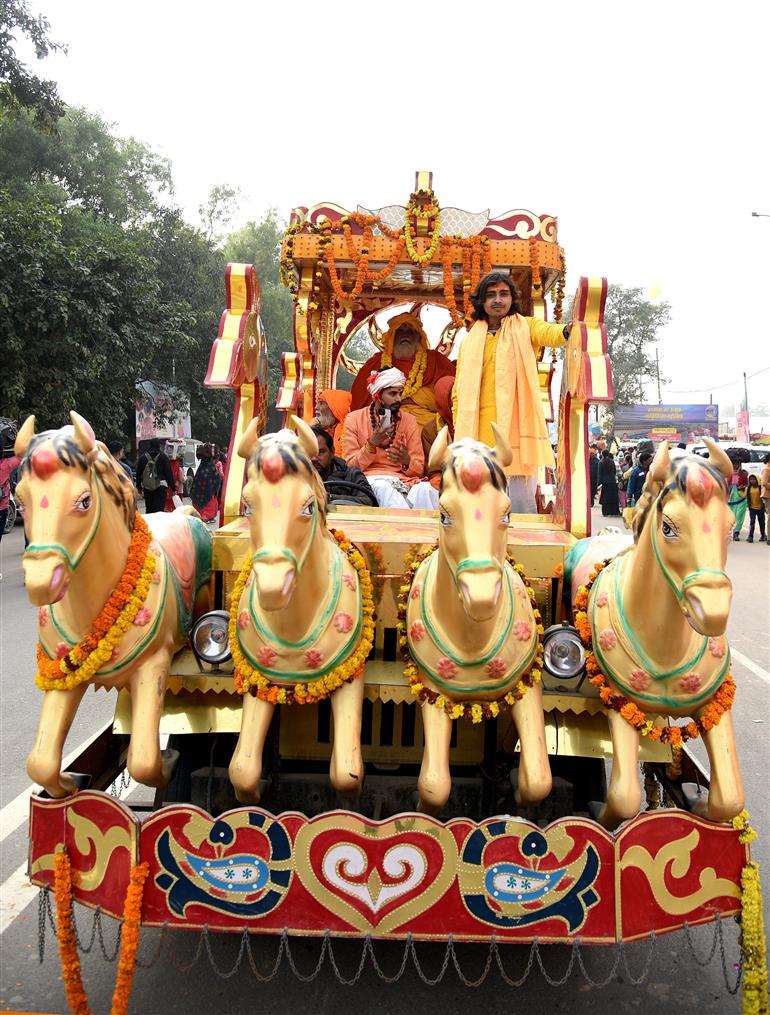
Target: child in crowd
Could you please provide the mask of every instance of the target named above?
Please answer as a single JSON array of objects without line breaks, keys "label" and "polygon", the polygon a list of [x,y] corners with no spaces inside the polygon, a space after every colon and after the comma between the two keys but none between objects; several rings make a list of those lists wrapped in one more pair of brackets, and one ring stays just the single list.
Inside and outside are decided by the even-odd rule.
[{"label": "child in crowd", "polygon": [[765,519],[765,515],[764,504],[761,495],[761,490],[757,476],[753,474],[749,476],[747,492],[748,509],[750,517],[750,521],[748,542],[753,544],[755,525],[759,521],[760,538],[758,542],[766,542]]}]

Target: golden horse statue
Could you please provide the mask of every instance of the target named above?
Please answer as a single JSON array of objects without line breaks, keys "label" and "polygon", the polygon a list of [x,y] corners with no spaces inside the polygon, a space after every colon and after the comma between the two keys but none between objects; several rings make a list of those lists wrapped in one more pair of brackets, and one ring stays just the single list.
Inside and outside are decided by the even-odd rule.
[{"label": "golden horse statue", "polygon": [[61,771],[63,744],[88,684],[131,691],[132,731],[127,760],[128,773],[138,782],[157,788],[168,783],[169,767],[159,748],[159,724],[172,655],[185,643],[197,607],[206,607],[197,594],[209,585],[212,537],[205,524],[185,511],[150,515],[146,521],[136,513],[136,493],[128,476],[81,416],[71,411],[72,426],[35,435],[35,416],[29,416],[19,432],[14,449],[23,459],[17,492],[23,505],[25,530],[29,542],[22,559],[28,599],[38,607],[38,686],[46,690],[34,746],[27,760],[27,774],[53,797],[63,797],[75,791],[74,779]]},{"label": "golden horse statue", "polygon": [[[664,441],[655,456],[633,519],[634,542],[589,579],[607,555],[601,536],[580,541],[568,554],[565,570],[576,609],[576,624],[594,652],[588,666],[606,704],[613,748],[612,772],[605,805],[598,818],[610,830],[638,813],[642,801],[638,773],[638,749],[641,730],[659,736],[648,717],[660,715],[676,718],[691,716],[696,720],[684,729],[688,736],[702,734],[712,767],[708,800],[699,808],[705,817],[717,821],[729,820],[742,810],[744,798],[730,711],[734,684],[729,676],[730,654],[725,635],[733,588],[724,570],[733,520],[727,504],[727,481],[733,471],[728,457],[714,442],[707,440],[709,459],[690,454],[673,457]],[[676,728],[660,737],[676,745],[681,734]]]},{"label": "golden horse statue", "polygon": [[251,552],[232,594],[230,636],[236,672],[236,688],[244,695],[240,735],[228,770],[239,801],[258,804],[264,744],[276,704],[313,703],[330,694],[335,727],[329,778],[338,793],[351,796],[361,791],[364,772],[360,739],[364,684],[360,676],[373,640],[373,606],[369,574],[358,551],[326,528],[326,490],[310,459],[318,453],[317,439],[305,421],[292,417],[298,433],[285,430],[258,438],[255,419],[241,439],[238,454],[249,461],[243,497],[250,510]]},{"label": "golden horse statue", "polygon": [[503,468],[511,462],[511,451],[495,426],[496,449],[466,438],[448,446],[448,431],[444,427],[431,449],[429,469],[441,472],[439,547],[420,562],[403,602],[402,625],[411,661],[406,670],[423,707],[424,753],[418,782],[419,810],[439,815],[451,792],[449,752],[453,718],[465,716],[478,721],[510,704],[521,746],[517,799],[521,803],[540,801],[551,791],[551,775],[547,754],[539,667],[542,662],[541,628],[531,593],[506,555],[510,503]]}]

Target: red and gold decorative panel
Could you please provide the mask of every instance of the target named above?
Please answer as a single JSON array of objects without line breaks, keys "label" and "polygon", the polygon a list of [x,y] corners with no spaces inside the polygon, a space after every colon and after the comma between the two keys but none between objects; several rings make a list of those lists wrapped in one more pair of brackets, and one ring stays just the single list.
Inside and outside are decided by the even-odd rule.
[{"label": "red and gold decorative panel", "polygon": [[271,933],[322,934],[392,938],[488,940],[568,942],[575,939],[598,944],[633,939],[739,913],[741,874],[749,852],[732,826],[715,824],[674,809],[643,814],[614,835],[589,819],[564,818],[543,829],[518,818],[500,817],[477,823],[462,818],[445,823],[424,815],[405,813],[380,822],[339,810],[309,820],[298,812],[275,816],[259,808],[241,808],[214,818],[192,805],[169,805],[140,824],[124,806],[101,793],[88,791],[63,801],[32,800],[30,874],[37,885],[51,885],[55,849],[65,845],[73,863],[75,899],[119,917],[134,857],[151,865],[143,899],[142,922],[146,925]]}]

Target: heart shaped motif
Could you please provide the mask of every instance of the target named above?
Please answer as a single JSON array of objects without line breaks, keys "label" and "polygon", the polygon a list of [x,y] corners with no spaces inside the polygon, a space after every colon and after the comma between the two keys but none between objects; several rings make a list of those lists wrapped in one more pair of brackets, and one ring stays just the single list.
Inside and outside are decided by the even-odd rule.
[{"label": "heart shaped motif", "polygon": [[452,884],[456,873],[457,849],[454,837],[444,826],[430,818],[416,815],[379,823],[371,822],[356,815],[337,813],[314,819],[299,830],[295,845],[296,871],[305,888],[325,907],[360,931],[390,932],[434,905]]}]

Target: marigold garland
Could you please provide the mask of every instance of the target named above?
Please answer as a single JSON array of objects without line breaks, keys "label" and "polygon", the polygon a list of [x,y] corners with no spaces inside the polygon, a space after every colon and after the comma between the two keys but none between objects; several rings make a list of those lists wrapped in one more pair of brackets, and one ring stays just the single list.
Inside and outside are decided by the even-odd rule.
[{"label": "marigold garland", "polygon": [[[55,854],[54,875],[54,890],[57,912],[57,938],[64,984],[67,998],[74,1015],[92,1015],[82,980],[80,963],[72,918],[72,871],[69,856],[63,848]],[[130,997],[137,953],[144,886],[149,874],[149,864],[145,862],[132,867],[124,905],[120,956],[110,1015],[125,1015]]]},{"label": "marigold garland", "polygon": [[742,1005],[743,1015],[768,1015],[768,977],[766,943],[764,931],[762,896],[759,866],[756,861],[749,861],[744,867],[741,873],[741,910],[740,921],[741,927],[740,942],[743,961]]},{"label": "marigold garland", "polygon": [[[432,203],[433,193],[429,192],[431,203],[422,208],[417,200],[417,194],[411,194],[406,210],[404,232],[407,253],[412,261],[419,266],[425,266],[433,260],[439,246],[441,213],[437,203]],[[418,252],[414,244],[414,237],[411,232],[410,221],[413,216],[433,218],[434,226],[430,244],[422,254]]]},{"label": "marigold garland", "polygon": [[373,643],[374,631],[374,605],[370,574],[362,555],[346,538],[342,532],[330,528],[332,535],[359,575],[362,600],[361,636],[355,651],[345,660],[326,674],[306,683],[298,682],[291,688],[281,687],[250,663],[239,647],[237,635],[238,630],[237,621],[241,596],[252,568],[251,556],[247,557],[232,592],[230,611],[229,632],[230,646],[235,666],[234,679],[235,690],[240,694],[250,693],[273,704],[305,704],[317,702],[328,697],[344,683],[352,681],[360,677]]},{"label": "marigold garland", "polygon": [[700,717],[692,720],[683,726],[669,725],[661,728],[655,725],[652,719],[624,695],[614,692],[600,667],[593,650],[593,642],[587,610],[590,589],[603,569],[610,563],[609,559],[596,565],[587,582],[579,587],[575,600],[575,612],[574,623],[586,648],[586,669],[591,683],[598,688],[600,697],[606,707],[620,713],[641,735],[676,747],[698,737],[718,725],[723,714],[731,709],[734,700],[736,687],[729,671],[727,675]]},{"label": "marigold garland", "polygon": [[110,658],[133,623],[148,595],[156,565],[155,557],[149,549],[151,534],[143,517],[137,514],[124,570],[115,588],[93,623],[89,634],[62,658],[50,659],[38,641],[37,650],[38,671],[35,680],[40,690],[71,689],[92,678]]},{"label": "marigold garland", "polygon": [[407,605],[414,577],[421,563],[436,551],[438,543],[431,547],[414,555],[408,567],[398,593],[398,618],[399,644],[405,664],[404,673],[409,681],[412,694],[421,702],[426,702],[445,711],[451,719],[468,718],[475,724],[494,718],[523,698],[526,690],[540,682],[543,662],[543,647],[542,638],[544,631],[541,615],[535,604],[535,595],[521,565],[515,562],[509,554],[506,559],[520,577],[527,589],[537,627],[538,643],[534,659],[528,670],[519,678],[511,689],[499,699],[493,701],[453,702],[421,683],[419,668],[410,653],[406,633],[406,619]]}]

